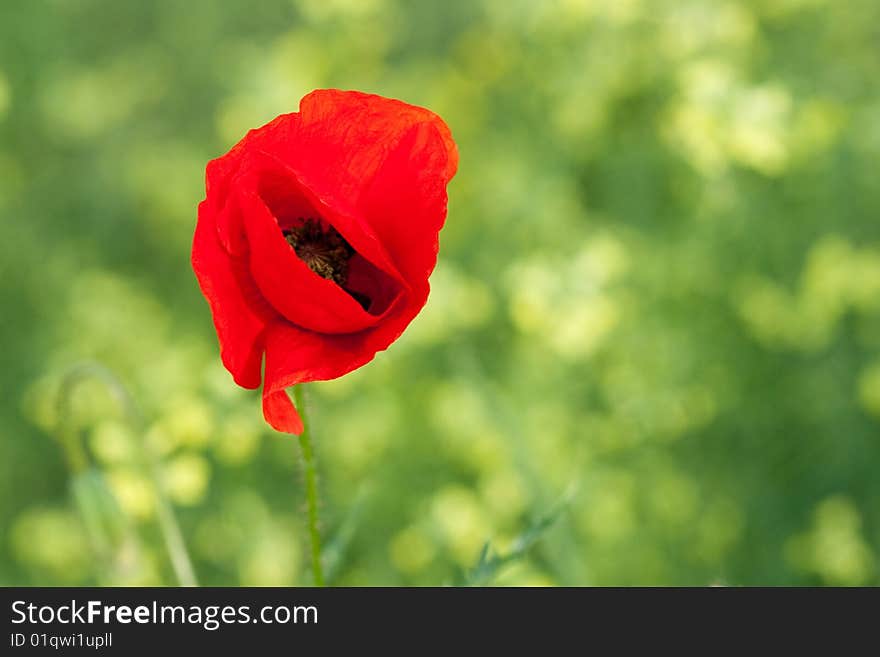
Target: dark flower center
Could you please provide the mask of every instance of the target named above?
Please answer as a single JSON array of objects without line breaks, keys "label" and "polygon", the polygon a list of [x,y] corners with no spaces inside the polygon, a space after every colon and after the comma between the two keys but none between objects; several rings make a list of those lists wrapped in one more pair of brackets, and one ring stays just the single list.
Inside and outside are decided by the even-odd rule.
[{"label": "dark flower center", "polygon": [[357,301],[365,311],[371,307],[371,298],[363,293],[351,289],[347,286],[348,282],[350,261],[355,254],[354,250],[336,229],[329,225],[325,227],[320,220],[312,218],[300,218],[297,226],[281,231],[285,238],[300,259],[315,273],[325,279],[333,281]]},{"label": "dark flower center", "polygon": [[293,248],[298,256],[313,272],[326,279],[331,280],[343,288],[347,284],[349,262],[355,251],[332,225],[324,228],[319,220],[306,218],[298,226],[283,231],[284,238]]}]

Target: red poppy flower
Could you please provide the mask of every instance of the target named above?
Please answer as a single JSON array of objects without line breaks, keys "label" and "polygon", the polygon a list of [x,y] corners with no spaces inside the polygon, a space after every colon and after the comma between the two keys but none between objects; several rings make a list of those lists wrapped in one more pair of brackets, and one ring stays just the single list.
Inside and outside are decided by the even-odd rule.
[{"label": "red poppy flower", "polygon": [[259,388],[264,353],[263,410],[265,419],[278,431],[301,433],[303,424],[285,389],[304,382],[337,378],[365,364],[397,338],[425,304],[429,291],[428,278],[436,264],[439,231],[445,220],[447,208],[446,186],[457,170],[457,148],[444,121],[430,111],[395,100],[353,91],[316,90],[302,99],[299,113],[285,114],[248,134],[226,154],[207,165],[206,198],[199,206],[191,260],[201,288],[210,305],[221,348],[221,360],[241,387]]}]

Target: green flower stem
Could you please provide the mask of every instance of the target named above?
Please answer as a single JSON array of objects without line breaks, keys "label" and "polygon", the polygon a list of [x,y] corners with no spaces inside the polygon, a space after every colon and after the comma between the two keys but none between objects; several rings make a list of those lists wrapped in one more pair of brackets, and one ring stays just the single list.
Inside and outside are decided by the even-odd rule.
[{"label": "green flower stem", "polygon": [[313,447],[311,439],[309,423],[305,409],[303,389],[301,384],[294,387],[294,401],[303,423],[304,428],[299,437],[299,442],[303,458],[307,504],[308,524],[311,546],[311,556],[313,576],[315,586],[324,586],[323,572],[321,562],[321,539],[319,530],[318,509],[317,474]]}]

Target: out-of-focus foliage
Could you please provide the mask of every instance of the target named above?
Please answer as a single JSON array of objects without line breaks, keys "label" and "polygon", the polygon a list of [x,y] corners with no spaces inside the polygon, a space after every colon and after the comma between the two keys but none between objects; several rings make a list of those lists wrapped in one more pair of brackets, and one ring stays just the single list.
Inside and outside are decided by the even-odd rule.
[{"label": "out-of-focus foliage", "polygon": [[[239,390],[220,364],[210,316],[189,267],[189,248],[207,160],[227,150],[245,131],[297,106],[298,98],[315,87],[357,88],[429,106],[447,119],[462,151],[430,304],[398,343],[371,364],[341,380],[309,386],[310,406],[320,462],[323,524],[336,584],[439,584],[487,564],[484,544],[505,556],[573,485],[577,493],[524,557],[491,575],[499,584],[880,584],[880,4],[875,0],[623,0],[495,1],[313,0],[223,1],[6,0],[0,8],[0,584],[174,583],[157,524],[156,492],[143,461],[145,447],[155,454],[202,584],[308,584],[309,580],[296,442],[266,429],[256,393]],[[100,362],[119,376],[136,400],[147,426],[130,424],[100,382],[77,386],[61,433],[55,397],[64,370],[81,360]],[[92,469],[72,483],[60,435],[81,435]],[[91,520],[74,501],[94,497]]]}]

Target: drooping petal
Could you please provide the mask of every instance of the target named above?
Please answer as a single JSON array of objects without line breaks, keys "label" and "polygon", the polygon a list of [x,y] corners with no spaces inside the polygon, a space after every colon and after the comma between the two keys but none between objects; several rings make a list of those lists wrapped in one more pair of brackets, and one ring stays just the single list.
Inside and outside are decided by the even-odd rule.
[{"label": "drooping petal", "polygon": [[261,380],[261,364],[264,347],[263,333],[266,325],[276,314],[266,303],[251,279],[245,260],[230,257],[218,240],[213,214],[209,205],[204,201],[199,207],[199,214],[194,238],[191,261],[201,289],[209,304],[220,344],[222,361],[238,385],[250,389],[259,387]]},{"label": "drooping petal", "polygon": [[273,322],[267,328],[265,334],[266,353],[263,395],[263,410],[267,422],[280,431],[299,433],[300,429],[295,429],[298,416],[284,389],[291,386],[312,381],[333,380],[372,361],[377,352],[385,349],[398,338],[425,303],[428,289],[426,284],[417,297],[374,328],[351,334],[329,335],[308,331],[282,320]]},{"label": "drooping petal", "polygon": [[303,432],[304,428],[302,420],[295,406],[285,390],[281,389],[271,393],[264,393],[262,401],[264,419],[277,431],[299,435]]},{"label": "drooping petal", "polygon": [[269,325],[266,332],[266,356],[265,379],[263,391],[263,410],[266,421],[277,430],[297,434],[302,431],[302,423],[294,406],[286,392],[286,388],[303,382],[333,379],[361,366],[373,358],[374,352],[370,353],[362,348],[365,337],[370,331],[352,334],[331,336],[308,331],[283,321],[276,321]]},{"label": "drooping petal", "polygon": [[266,359],[264,392],[271,392],[303,382],[334,379],[372,360],[373,354],[367,354],[365,348],[373,331],[369,330],[351,334],[329,335],[306,330],[282,320],[270,323],[266,331]]}]

